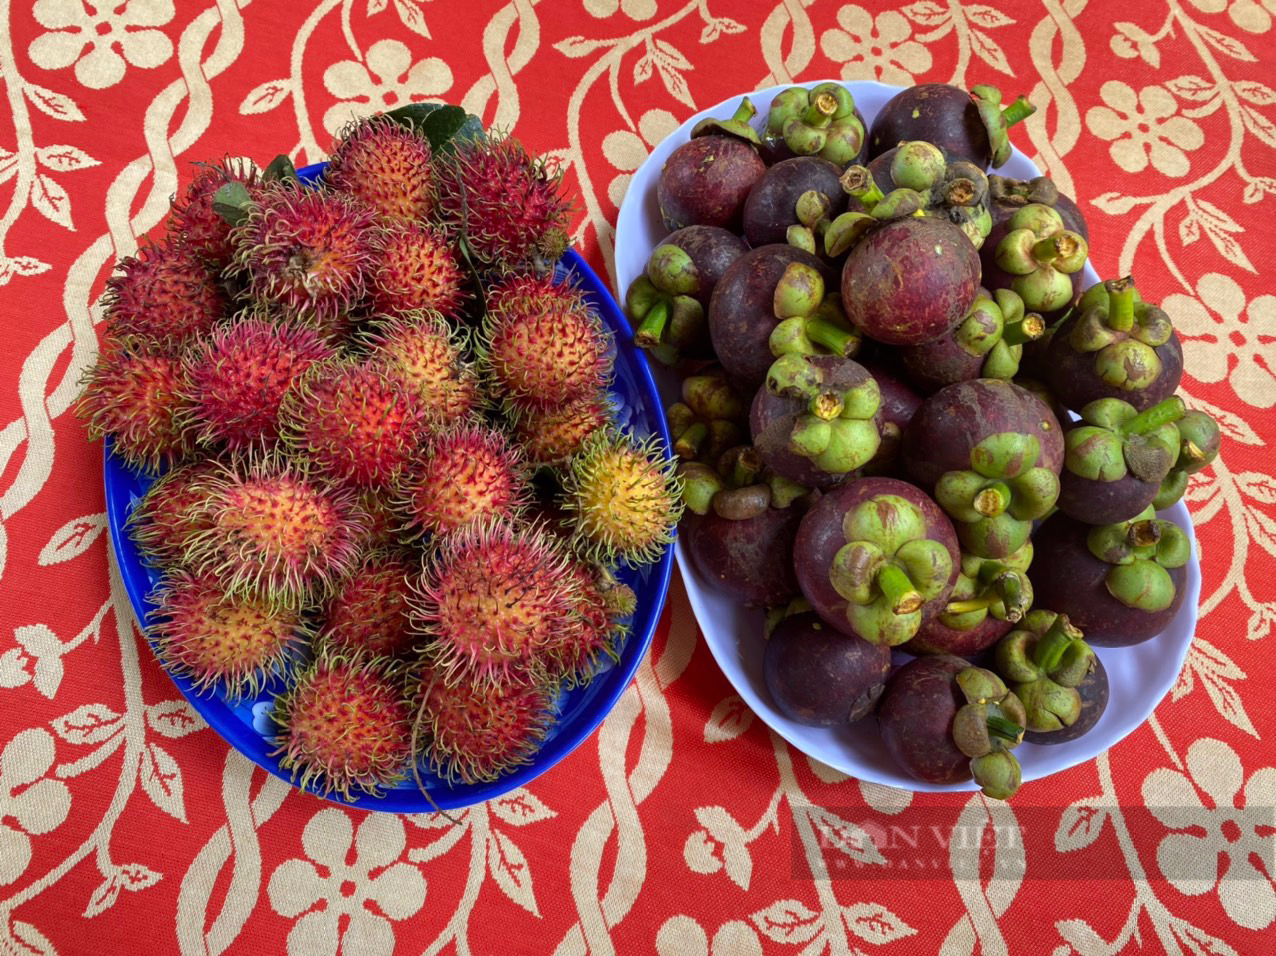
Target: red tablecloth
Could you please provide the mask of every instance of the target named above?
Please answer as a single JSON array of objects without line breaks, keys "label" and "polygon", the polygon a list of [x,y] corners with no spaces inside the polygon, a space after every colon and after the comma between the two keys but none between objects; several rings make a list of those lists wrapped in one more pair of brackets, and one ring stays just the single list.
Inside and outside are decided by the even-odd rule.
[{"label": "red tablecloth", "polygon": [[[1276,435],[1276,303],[1269,260],[1276,246],[1276,4],[1271,0],[1178,0],[1157,4],[1049,0],[1044,5],[918,1],[883,10],[811,0],[314,1],[4,0],[0,72],[8,110],[0,126],[0,357],[6,381],[0,405],[0,952],[25,954],[224,953],[379,956],[392,953],[727,954],[773,953],[1256,954],[1276,952],[1272,632],[1276,618],[1276,484],[1269,464]],[[616,206],[647,150],[691,112],[747,87],[836,77],[997,83],[1041,107],[1013,137],[1087,212],[1095,264],[1104,277],[1133,272],[1146,296],[1166,303],[1186,344],[1185,396],[1224,424],[1223,460],[1193,480],[1190,492],[1205,581],[1196,638],[1180,681],[1147,725],[1092,763],[1026,787],[1007,804],[968,795],[925,797],[842,779],[783,744],[740,704],[701,642],[680,584],[639,678],[593,740],[528,789],[446,820],[348,811],[295,792],[230,751],[183,703],[147,648],[107,556],[100,453],[68,410],[96,348],[94,304],[113,262],[160,222],[196,160],[289,151],[298,163],[321,159],[344,117],[415,100],[446,97],[562,160],[583,199],[574,240],[598,268],[609,269]]]}]

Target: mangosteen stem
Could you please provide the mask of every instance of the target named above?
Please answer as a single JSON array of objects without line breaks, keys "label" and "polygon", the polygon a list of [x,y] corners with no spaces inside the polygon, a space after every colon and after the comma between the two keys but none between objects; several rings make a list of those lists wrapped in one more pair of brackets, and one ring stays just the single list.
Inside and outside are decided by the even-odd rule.
[{"label": "mangosteen stem", "polygon": [[908,576],[897,564],[885,563],[878,570],[876,576],[876,584],[889,603],[893,613],[898,615],[912,613],[920,609],[924,601],[921,595],[914,587]]},{"label": "mangosteen stem", "polygon": [[1012,623],[1018,622],[1022,617],[1025,609],[1022,591],[1022,576],[1016,572],[1008,572],[1001,575],[992,582],[991,588],[1000,599],[1005,609],[1006,620]]},{"label": "mangosteen stem", "polygon": [[1002,341],[1011,346],[1021,344],[1041,338],[1045,334],[1046,328],[1044,319],[1038,313],[1028,313],[1019,321],[1008,323],[1004,326],[1002,334]]},{"label": "mangosteen stem", "polygon": [[634,336],[635,343],[641,347],[651,348],[662,344],[664,331],[670,317],[671,312],[668,302],[663,300],[655,302],[643,318]]},{"label": "mangosteen stem", "polygon": [[804,124],[814,127],[823,127],[828,126],[837,109],[837,100],[831,93],[822,92],[813,99],[803,115],[802,120]]},{"label": "mangosteen stem", "polygon": [[732,120],[744,123],[751,121],[757,112],[756,108],[748,97],[745,97],[732,115]]},{"label": "mangosteen stem", "polygon": [[976,512],[988,518],[995,518],[1004,512],[1011,502],[1012,496],[1011,490],[1005,482],[995,482],[979,491],[972,500],[972,506]]},{"label": "mangosteen stem", "polygon": [[867,212],[871,212],[875,205],[885,197],[867,167],[862,166],[850,166],[840,179],[844,191],[861,202],[865,207]]},{"label": "mangosteen stem", "polygon": [[1128,533],[1128,541],[1136,548],[1152,547],[1160,541],[1161,535],[1160,525],[1154,520],[1149,519],[1136,522],[1130,526]]},{"label": "mangosteen stem", "polygon": [[1131,284],[1123,281],[1109,285],[1109,290],[1107,326],[1116,331],[1128,332],[1132,329],[1135,318],[1134,310],[1135,300],[1135,290]]},{"label": "mangosteen stem", "polygon": [[815,318],[808,318],[804,326],[807,337],[813,342],[829,350],[832,354],[843,357],[848,357],[853,354],[860,340],[855,333],[839,327],[827,321]]},{"label": "mangosteen stem", "polygon": [[1125,436],[1146,433],[1164,425],[1179,421],[1187,411],[1181,396],[1172,396],[1144,410],[1115,429],[1120,434]]},{"label": "mangosteen stem", "polygon": [[1044,636],[1035,644],[1032,655],[1033,663],[1046,674],[1053,672],[1059,665],[1069,647],[1083,641],[1082,632],[1070,623],[1066,615],[1059,614]]},{"label": "mangosteen stem", "polygon": [[994,714],[987,717],[986,722],[990,737],[999,739],[1014,743],[1018,743],[1022,738],[1025,731],[1024,727],[1004,717]]},{"label": "mangosteen stem", "polygon": [[944,613],[951,615],[958,615],[986,609],[999,600],[997,595],[986,592],[978,597],[950,602],[946,605]]},{"label": "mangosteen stem", "polygon": [[675,442],[674,449],[676,454],[683,458],[691,459],[697,456],[701,447],[708,436],[708,426],[702,422],[696,422],[690,426],[679,435]]},{"label": "mangosteen stem", "polygon": [[1036,241],[1033,246],[1032,251],[1033,258],[1042,263],[1048,263],[1058,259],[1065,259],[1075,254],[1077,247],[1076,239],[1071,233],[1065,232]]},{"label": "mangosteen stem", "polygon": [[947,184],[945,188],[945,200],[949,205],[966,206],[972,205],[976,202],[977,191],[974,183],[968,178],[960,177]]},{"label": "mangosteen stem", "polygon": [[1001,114],[1007,128],[1012,126],[1025,119],[1036,111],[1036,107],[1032,105],[1024,95],[1020,95],[1017,99],[1004,109]]},{"label": "mangosteen stem", "polygon": [[821,393],[813,398],[809,405],[810,412],[822,421],[832,421],[840,416],[845,407],[844,401],[833,393]]}]

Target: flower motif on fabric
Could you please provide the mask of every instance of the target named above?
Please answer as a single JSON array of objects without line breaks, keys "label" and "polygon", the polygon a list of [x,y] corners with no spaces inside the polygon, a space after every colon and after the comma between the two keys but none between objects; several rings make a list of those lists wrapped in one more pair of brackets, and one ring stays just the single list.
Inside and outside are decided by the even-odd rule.
[{"label": "flower motif on fabric", "polygon": [[[1254,930],[1264,929],[1276,921],[1276,892],[1271,881],[1276,877],[1272,861],[1276,859],[1276,821],[1272,818],[1276,800],[1276,767],[1258,768],[1247,780],[1239,757],[1226,743],[1205,737],[1194,742],[1186,753],[1186,773],[1164,768],[1153,770],[1141,786],[1144,802],[1155,818],[1172,832],[1161,839],[1156,852],[1159,869],[1174,888],[1188,896],[1199,896],[1215,890],[1226,914],[1240,926]],[[1237,797],[1243,793],[1244,806],[1237,806]],[[1210,807],[1201,798],[1202,792],[1209,799]],[[1220,858],[1226,861],[1220,872]]]},{"label": "flower motif on fabric", "polygon": [[376,42],[367,50],[365,61],[349,60],[338,61],[325,70],[323,78],[326,90],[341,100],[325,112],[323,122],[327,131],[334,135],[350,120],[438,96],[448,91],[453,86],[453,75],[447,63],[434,56],[414,61],[408,46],[398,40],[384,39]]},{"label": "flower motif on fabric", "polygon": [[20,732],[7,743],[0,755],[0,885],[12,884],[23,874],[32,857],[32,837],[48,833],[64,822],[70,810],[71,795],[65,783],[46,777],[54,762],[54,740],[48,732],[39,727]]},{"label": "flower motif on fabric", "polygon": [[1267,32],[1271,27],[1276,11],[1276,0],[1220,0],[1190,0],[1193,6],[1205,13],[1212,14],[1220,13],[1226,9],[1229,17],[1235,25],[1248,32],[1256,34]]},{"label": "flower motif on fabric", "polygon": [[583,0],[584,9],[591,15],[600,19],[612,16],[619,11],[631,19],[637,21],[645,21],[651,19],[657,11],[657,0]]},{"label": "flower motif on fabric", "polygon": [[34,65],[51,70],[62,69],[75,64],[75,78],[84,86],[93,89],[104,89],[121,82],[129,65],[151,70],[167,62],[173,53],[173,42],[158,27],[168,24],[176,14],[173,0],[37,0],[31,10],[35,20],[49,31],[37,37],[27,50]]},{"label": "flower motif on fabric", "polygon": [[837,12],[837,21],[841,29],[831,29],[824,32],[820,40],[821,50],[831,59],[842,64],[841,77],[846,80],[877,80],[889,84],[911,85],[915,74],[923,73],[932,67],[932,55],[926,47],[912,38],[912,27],[902,14],[893,10],[883,11],[875,19],[868,10],[856,5],[845,5]]},{"label": "flower motif on fabric", "polygon": [[1101,86],[1100,95],[1106,105],[1093,107],[1086,112],[1086,123],[1093,135],[1111,142],[1109,149],[1112,160],[1127,173],[1143,172],[1149,164],[1168,177],[1185,177],[1189,171],[1190,162],[1184,151],[1199,150],[1204,143],[1204,133],[1196,121],[1177,115],[1178,106],[1173,95],[1161,85],[1149,85],[1136,94],[1132,87],[1120,81],[1107,81]]},{"label": "flower motif on fabric", "polygon": [[608,187],[608,196],[615,206],[619,207],[625,196],[633,173],[646,159],[651,149],[677,128],[678,121],[671,112],[661,109],[651,109],[644,113],[638,121],[638,134],[626,129],[614,131],[604,137],[602,147],[604,156],[621,174],[612,179]]},{"label": "flower motif on fabric", "polygon": [[[417,913],[425,902],[426,882],[416,865],[400,861],[406,846],[405,828],[400,817],[387,814],[367,814],[355,832],[349,815],[338,808],[324,808],[312,817],[302,832],[302,846],[308,859],[291,859],[277,866],[269,880],[268,895],[275,912],[287,918],[299,917],[287,936],[287,956],[335,956],[339,951],[346,956],[390,956],[395,949],[395,933],[390,921],[404,921]],[[341,915],[349,917],[343,934],[338,930]],[[346,863],[352,844],[355,850],[354,863]]]},{"label": "flower motif on fabric", "polygon": [[1228,380],[1237,397],[1251,406],[1267,409],[1276,405],[1276,295],[1260,295],[1247,304],[1244,291],[1231,277],[1216,273],[1207,273],[1197,282],[1197,298],[1175,293],[1166,297],[1161,304],[1173,321],[1182,343],[1185,367],[1193,378],[1210,384]]}]

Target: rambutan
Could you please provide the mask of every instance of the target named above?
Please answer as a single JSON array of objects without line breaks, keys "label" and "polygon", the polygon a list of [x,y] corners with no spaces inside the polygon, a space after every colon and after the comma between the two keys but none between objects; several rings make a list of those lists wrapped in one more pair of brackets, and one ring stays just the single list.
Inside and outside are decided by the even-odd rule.
[{"label": "rambutan", "polygon": [[539,655],[550,642],[562,639],[560,631],[581,626],[572,613],[577,603],[576,585],[557,541],[537,526],[517,528],[505,522],[483,522],[442,538],[413,596],[414,624],[433,640],[426,651],[451,681],[466,675],[486,684],[528,683],[545,669]]},{"label": "rambutan", "polygon": [[563,507],[571,513],[574,538],[581,550],[594,557],[636,566],[654,562],[670,541],[683,509],[680,479],[677,475],[675,462],[668,459],[664,447],[655,436],[638,443],[611,428],[594,433],[569,464],[564,483]]},{"label": "rambutan", "polygon": [[138,340],[119,341],[107,338],[94,367],[86,374],[84,392],[77,405],[77,414],[86,420],[90,438],[111,437],[115,454],[133,468],[154,473],[164,465],[180,461],[190,453],[192,444],[181,424],[188,406],[185,371],[180,360],[155,343]]},{"label": "rambutan", "polygon": [[210,527],[205,513],[199,508],[210,496],[206,481],[222,467],[216,460],[203,460],[174,468],[155,481],[130,513],[127,522],[132,537],[147,564],[158,568],[171,569],[182,565],[188,540],[197,533]]},{"label": "rambutan", "polygon": [[590,565],[580,561],[572,561],[567,572],[574,580],[577,599],[573,614],[580,625],[559,631],[543,652],[550,676],[570,687],[589,680],[598,661],[604,656],[616,659],[618,655],[616,645],[624,630],[609,601],[607,592],[617,586],[601,577]]},{"label": "rambutan", "polygon": [[367,534],[365,519],[358,508],[353,491],[307,475],[303,467],[278,455],[264,455],[222,466],[202,483],[211,493],[191,511],[194,518],[207,526],[189,537],[185,551],[185,564],[222,582],[229,592],[261,594],[275,601],[297,606],[313,596],[328,594],[335,582],[358,562],[358,545]]},{"label": "rambutan", "polygon": [[379,261],[371,276],[371,309],[375,314],[392,315],[426,309],[454,318],[460,314],[464,298],[463,289],[465,278],[447,239],[436,230],[418,223],[395,221],[379,230],[375,239]]},{"label": "rambutan", "polygon": [[381,363],[338,359],[313,365],[295,388],[290,390],[279,413],[286,439],[321,471],[356,488],[389,487],[415,454],[430,430],[430,423],[418,393],[401,374]]},{"label": "rambutan", "polygon": [[217,328],[210,338],[194,344],[185,355],[191,400],[189,424],[200,444],[223,443],[231,451],[270,446],[277,440],[279,407],[286,394],[312,364],[334,356],[334,349],[312,328],[251,316],[238,318]]},{"label": "rambutan", "polygon": [[424,219],[433,208],[435,189],[434,167],[429,142],[414,129],[381,116],[358,119],[341,131],[324,175],[324,182],[336,191],[352,196],[372,207],[381,215],[413,221]]},{"label": "rambutan", "polygon": [[549,163],[533,157],[512,136],[493,136],[459,142],[451,155],[437,165],[439,188],[437,206],[448,232],[464,241],[472,259],[488,272],[503,272],[525,269],[546,272],[561,257],[569,241],[566,231],[572,208],[561,188],[561,174]]},{"label": "rambutan", "polygon": [[377,214],[361,203],[327,190],[307,187],[291,181],[280,181],[259,189],[255,201],[248,205],[245,218],[231,232],[235,255],[227,273],[245,283],[248,294],[256,301],[294,316],[305,316],[323,326],[360,305],[365,300],[369,272],[377,264],[372,229]]},{"label": "rambutan", "polygon": [[528,499],[529,481],[521,454],[502,432],[481,424],[466,424],[436,434],[427,440],[421,455],[406,472],[399,491],[397,506],[406,519],[410,531],[445,534],[488,518],[511,518],[521,511]]},{"label": "rambutan", "polygon": [[510,406],[508,414],[512,434],[528,460],[532,465],[551,465],[560,464],[577,452],[589,436],[609,422],[614,408],[602,390],[594,394],[556,407],[545,408]]},{"label": "rambutan", "polygon": [[147,636],[163,666],[174,674],[188,678],[199,692],[219,688],[229,701],[257,695],[270,677],[286,668],[294,651],[304,647],[311,635],[301,610],[273,603],[262,596],[227,593],[214,578],[179,572],[167,576],[152,597],[158,607],[150,616]]},{"label": "rambutan", "polygon": [[545,311],[566,311],[573,312],[589,308],[583,292],[571,281],[558,282],[551,276],[527,274],[513,274],[493,283],[486,289],[486,303],[488,311],[501,312],[510,311],[522,314],[530,314]]},{"label": "rambutan", "polygon": [[275,699],[272,718],[281,729],[273,755],[300,786],[326,796],[334,792],[349,800],[354,789],[376,796],[406,778],[412,755],[411,741],[414,712],[401,677],[387,660],[323,649],[286,692]]},{"label": "rambutan", "polygon": [[134,255],[120,260],[112,277],[108,279],[102,300],[107,333],[111,338],[141,337],[175,347],[204,335],[222,318],[228,306],[228,300],[215,274],[191,247],[178,243],[157,244],[145,243]]},{"label": "rambutan", "polygon": [[249,161],[227,157],[220,164],[200,164],[200,171],[188,187],[183,200],[175,203],[167,223],[168,232],[172,240],[184,243],[216,270],[220,270],[230,262],[233,252],[230,236],[231,226],[213,207],[214,196],[220,188],[230,183],[240,183],[252,194],[260,185],[259,173]]},{"label": "rambutan", "polygon": [[495,390],[519,405],[545,408],[557,406],[597,393],[606,383],[611,370],[612,342],[597,315],[580,300],[570,297],[497,295],[484,318],[482,360]]},{"label": "rambutan", "polygon": [[482,400],[477,375],[464,358],[465,343],[463,337],[452,329],[441,315],[425,312],[399,316],[381,323],[366,337],[374,357],[383,360],[411,384],[419,397],[425,414],[434,422],[453,422],[467,417],[478,408]]},{"label": "rambutan", "polygon": [[426,668],[422,680],[424,695],[422,706],[425,727],[420,750],[434,772],[449,783],[462,782],[468,784],[493,781],[517,767],[528,764],[539,748],[555,718],[556,687],[543,681],[522,685],[490,685],[465,679],[449,683],[445,675],[432,668]]},{"label": "rambutan", "polygon": [[395,510],[391,496],[386,494],[380,489],[363,489],[357,495],[357,502],[366,519],[366,530],[361,549],[368,551],[376,551],[386,549],[395,549],[406,543],[401,537],[402,518]]},{"label": "rambutan", "polygon": [[323,641],[339,650],[364,652],[377,656],[397,655],[409,651],[416,641],[408,614],[409,578],[414,576],[414,569],[406,560],[392,553],[373,552],[366,555],[358,566],[334,586],[332,594],[324,605]]}]

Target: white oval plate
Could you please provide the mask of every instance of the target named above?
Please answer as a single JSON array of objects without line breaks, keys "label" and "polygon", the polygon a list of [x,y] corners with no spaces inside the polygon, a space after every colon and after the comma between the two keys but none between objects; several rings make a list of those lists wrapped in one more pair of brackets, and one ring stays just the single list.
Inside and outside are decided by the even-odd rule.
[{"label": "white oval plate", "polygon": [[[772,704],[763,679],[763,613],[745,608],[713,589],[712,581],[698,569],[680,540],[675,549],[690,602],[705,640],[727,679],[746,703],[772,729],[805,754],[858,779],[920,792],[966,791],[976,789],[973,781],[942,785],[920,782],[902,771],[884,749],[874,720],[869,719],[841,729],[808,727],[785,718]],[[1022,766],[1024,783],[1039,779],[1091,760],[1143,724],[1177,679],[1193,636],[1200,593],[1199,548],[1195,548],[1187,570],[1186,593],[1181,611],[1161,636],[1129,648],[1096,648],[1110,679],[1110,704],[1092,731],[1072,742],[1047,746],[1024,743],[1015,752]],[[615,243],[616,298],[623,303],[627,287],[643,272],[651,251],[668,232],[661,223],[655,189],[660,170],[673,150],[688,140],[691,128],[702,118],[731,116],[744,95],[724,101],[691,117],[659,145],[633,176],[618,216]],[[867,125],[898,88],[872,82],[847,83]],[[1040,175],[1040,170],[1017,148],[997,173],[1022,180]],[[670,371],[652,362],[665,405],[677,400],[678,380]],[[1181,502],[1161,514],[1181,527],[1195,540],[1188,510]],[[763,117],[773,97],[786,87],[778,86],[747,94]],[[1099,279],[1088,263],[1084,273],[1087,285]],[[822,81],[800,84],[811,88]]]}]

